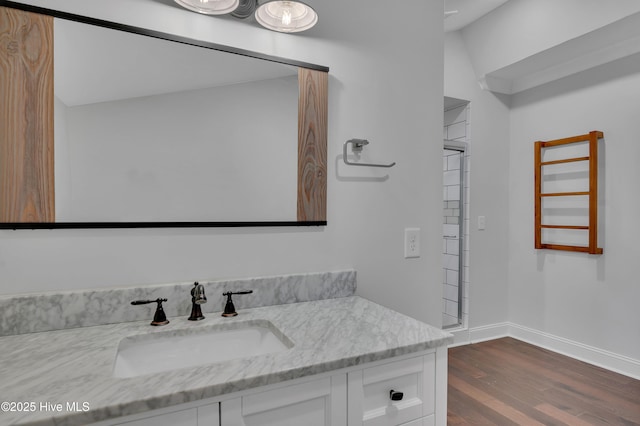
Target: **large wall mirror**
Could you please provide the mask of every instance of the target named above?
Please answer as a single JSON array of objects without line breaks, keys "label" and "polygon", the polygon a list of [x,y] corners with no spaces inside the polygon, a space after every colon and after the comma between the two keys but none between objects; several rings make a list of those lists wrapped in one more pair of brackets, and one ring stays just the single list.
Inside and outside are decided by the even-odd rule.
[{"label": "large wall mirror", "polygon": [[327,68],[273,57],[75,15],[8,2],[1,2],[0,91],[3,95],[0,136],[0,228],[208,226],[326,225]]}]

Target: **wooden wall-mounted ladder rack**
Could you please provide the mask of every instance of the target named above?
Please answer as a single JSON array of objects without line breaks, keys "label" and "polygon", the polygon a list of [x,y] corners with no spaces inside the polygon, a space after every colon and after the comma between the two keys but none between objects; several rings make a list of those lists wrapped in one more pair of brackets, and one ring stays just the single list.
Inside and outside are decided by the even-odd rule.
[{"label": "wooden wall-mounted ladder rack", "polygon": [[[549,249],[579,252],[585,252],[591,254],[603,254],[603,249],[598,247],[597,239],[598,229],[598,216],[597,212],[598,202],[598,140],[603,138],[603,133],[599,131],[593,131],[588,134],[550,141],[535,141],[534,159],[535,163],[535,249]],[[588,171],[589,191],[562,192],[542,193],[543,167],[545,166],[584,161],[588,162]],[[578,197],[580,196],[588,196],[588,226],[574,225],[552,225],[543,223],[542,199],[546,197]],[[584,246],[547,243],[542,242],[542,229],[588,230],[588,245]],[[589,155],[585,156],[561,159],[550,161],[542,161],[544,149],[564,145],[580,143],[588,142]]]}]

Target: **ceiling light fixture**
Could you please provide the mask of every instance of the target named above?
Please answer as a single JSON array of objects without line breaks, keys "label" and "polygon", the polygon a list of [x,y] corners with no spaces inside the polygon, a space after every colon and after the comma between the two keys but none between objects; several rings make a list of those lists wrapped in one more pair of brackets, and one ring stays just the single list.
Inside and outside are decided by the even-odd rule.
[{"label": "ceiling light fixture", "polygon": [[257,7],[257,0],[239,0],[239,4],[238,8],[234,10],[231,14],[234,17],[240,19],[245,19],[249,18],[254,15],[255,11]]},{"label": "ceiling light fixture", "polygon": [[231,13],[239,6],[239,0],[175,0],[176,3],[187,9],[200,13],[210,15],[219,15]]},{"label": "ceiling light fixture", "polygon": [[264,27],[275,31],[288,33],[305,31],[313,27],[318,22],[318,16],[314,9],[302,2],[289,0],[268,0],[261,1],[259,6],[255,13],[255,17],[258,23]]}]

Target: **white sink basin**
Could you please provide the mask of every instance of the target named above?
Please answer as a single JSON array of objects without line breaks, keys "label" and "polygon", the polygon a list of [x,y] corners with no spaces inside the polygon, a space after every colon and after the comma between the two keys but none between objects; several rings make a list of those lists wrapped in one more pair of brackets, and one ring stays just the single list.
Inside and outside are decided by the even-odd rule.
[{"label": "white sink basin", "polygon": [[292,347],[293,343],[270,323],[266,321],[258,323],[237,323],[222,328],[216,326],[152,333],[124,338],[119,344],[114,367],[114,376],[119,378],[132,377],[236,359],[284,351]]}]

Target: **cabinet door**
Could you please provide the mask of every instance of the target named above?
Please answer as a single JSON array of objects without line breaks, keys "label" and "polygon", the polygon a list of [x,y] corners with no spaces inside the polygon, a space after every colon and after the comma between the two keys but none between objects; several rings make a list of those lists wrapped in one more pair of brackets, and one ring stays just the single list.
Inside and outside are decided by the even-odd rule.
[{"label": "cabinet door", "polygon": [[113,425],[132,426],[198,426],[197,415],[197,409],[193,408],[190,409],[154,415],[136,420],[113,423]]},{"label": "cabinet door", "polygon": [[434,426],[435,424],[435,415],[431,415],[426,417],[425,417],[402,424],[401,426]]},{"label": "cabinet door", "polygon": [[346,375],[343,374],[252,394],[221,403],[221,426],[346,426]]},{"label": "cabinet door", "polygon": [[219,426],[219,402],[200,406],[194,408],[173,410],[169,408],[156,410],[151,411],[145,414],[134,415],[111,421],[99,422],[91,426],[190,426]]},{"label": "cabinet door", "polygon": [[[416,420],[421,425],[422,417],[433,415],[435,402],[435,353],[399,361],[395,361],[348,373],[348,416],[349,426],[392,426],[399,425]],[[391,391],[403,393],[402,399],[392,400]]]},{"label": "cabinet door", "polygon": [[197,412],[198,426],[220,426],[219,422],[220,412],[220,406],[218,402],[215,403],[197,407]]}]

